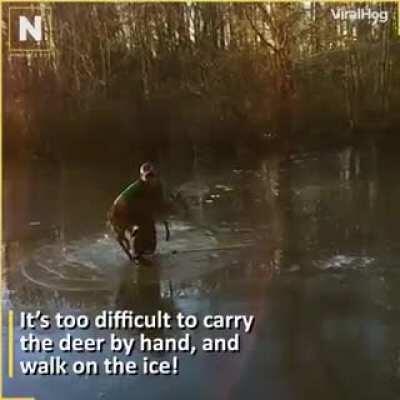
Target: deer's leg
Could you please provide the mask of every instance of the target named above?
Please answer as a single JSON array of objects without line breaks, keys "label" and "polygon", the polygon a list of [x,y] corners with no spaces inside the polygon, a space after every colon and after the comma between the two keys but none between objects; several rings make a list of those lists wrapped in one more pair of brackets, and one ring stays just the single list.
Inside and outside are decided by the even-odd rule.
[{"label": "deer's leg", "polygon": [[119,244],[130,260],[134,260],[131,253],[131,248],[130,241],[126,237],[126,230],[129,230],[129,225],[127,225],[127,221],[128,217],[126,209],[121,201],[114,203],[107,216],[109,223],[116,235],[116,239]]},{"label": "deer's leg", "polygon": [[133,258],[130,250],[131,248],[129,240],[127,239],[125,235],[125,231],[122,231],[118,233],[117,238],[118,243],[119,243],[124,251],[127,255],[130,260],[133,261]]}]

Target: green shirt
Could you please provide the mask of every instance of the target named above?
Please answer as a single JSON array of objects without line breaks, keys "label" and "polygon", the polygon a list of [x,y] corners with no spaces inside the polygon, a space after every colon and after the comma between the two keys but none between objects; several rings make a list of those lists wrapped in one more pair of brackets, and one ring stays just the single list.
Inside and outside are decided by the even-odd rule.
[{"label": "green shirt", "polygon": [[145,183],[139,179],[140,180],[138,180],[131,184],[125,189],[123,191],[120,195],[128,204],[130,204],[136,200],[138,200],[144,197],[145,197],[146,193]]},{"label": "green shirt", "polygon": [[162,185],[158,182],[151,185],[139,179],[138,180],[129,185],[126,189],[125,188],[116,200],[123,199],[128,206],[130,212],[147,213],[152,215],[162,213],[164,210],[164,205]]}]

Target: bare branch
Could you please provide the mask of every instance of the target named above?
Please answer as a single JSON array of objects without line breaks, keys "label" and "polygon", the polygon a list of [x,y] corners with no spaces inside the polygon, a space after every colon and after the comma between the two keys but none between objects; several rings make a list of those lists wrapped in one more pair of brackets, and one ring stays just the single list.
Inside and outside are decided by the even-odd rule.
[{"label": "bare branch", "polygon": [[278,49],[268,41],[265,37],[259,30],[254,23],[248,14],[247,10],[245,10],[245,13],[246,17],[252,28],[260,39],[261,39],[262,43],[275,52],[278,52]]}]

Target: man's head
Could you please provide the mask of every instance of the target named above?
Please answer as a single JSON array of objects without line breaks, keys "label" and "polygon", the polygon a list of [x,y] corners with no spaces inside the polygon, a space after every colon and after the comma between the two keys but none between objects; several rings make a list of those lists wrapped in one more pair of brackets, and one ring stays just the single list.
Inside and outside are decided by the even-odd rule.
[{"label": "man's head", "polygon": [[154,181],[156,177],[156,171],[153,165],[149,162],[145,162],[145,163],[141,165],[140,170],[140,178],[142,181],[150,183]]}]

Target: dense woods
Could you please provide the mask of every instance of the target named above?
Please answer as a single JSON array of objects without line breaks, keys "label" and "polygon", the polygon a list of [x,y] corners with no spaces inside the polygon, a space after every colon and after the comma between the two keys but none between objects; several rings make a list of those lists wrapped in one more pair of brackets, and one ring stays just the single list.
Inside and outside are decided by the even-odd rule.
[{"label": "dense woods", "polygon": [[[365,132],[394,133],[400,122],[400,42],[398,34],[396,3],[307,3],[160,3],[46,4],[52,8],[50,53],[22,55],[10,54],[6,45],[7,29],[3,30],[3,97],[5,156],[31,156],[83,160],[111,160],[116,157],[148,157],[185,155],[194,160],[200,161],[215,154],[249,154],[266,149],[275,142],[300,143],[314,137],[331,139],[343,135],[356,135]],[[349,9],[366,6],[376,11],[387,10],[389,22],[373,24],[367,20],[334,20],[331,9]],[[3,19],[7,27],[8,5],[3,5]]]}]

